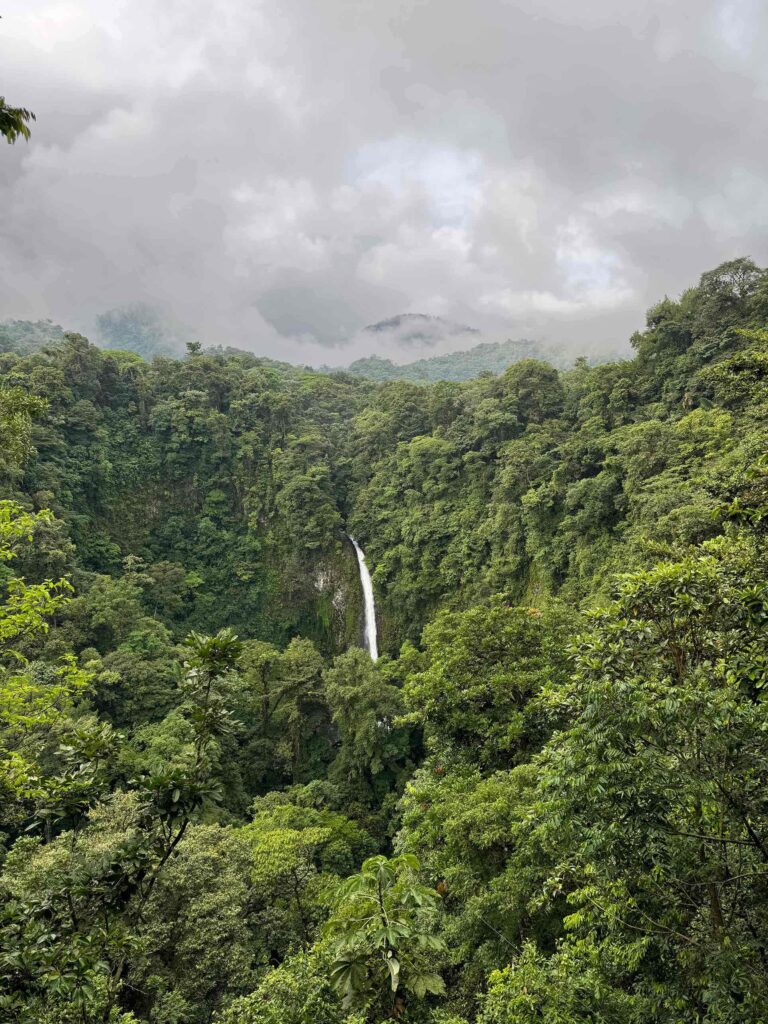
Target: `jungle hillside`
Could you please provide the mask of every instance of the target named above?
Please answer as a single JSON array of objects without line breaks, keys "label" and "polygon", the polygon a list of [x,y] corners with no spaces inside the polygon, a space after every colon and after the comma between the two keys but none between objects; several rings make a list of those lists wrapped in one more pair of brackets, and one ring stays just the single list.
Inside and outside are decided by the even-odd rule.
[{"label": "jungle hillside", "polygon": [[[627,360],[557,367],[531,357],[463,381],[376,380],[348,371],[320,372],[190,342],[182,358],[100,348],[45,321],[5,325],[0,360],[0,1020],[16,1024],[758,1024],[768,1019],[768,390],[768,272],[744,257],[705,272],[697,285],[652,307]],[[363,598],[353,536],[372,573],[379,658],[365,649]]]}]

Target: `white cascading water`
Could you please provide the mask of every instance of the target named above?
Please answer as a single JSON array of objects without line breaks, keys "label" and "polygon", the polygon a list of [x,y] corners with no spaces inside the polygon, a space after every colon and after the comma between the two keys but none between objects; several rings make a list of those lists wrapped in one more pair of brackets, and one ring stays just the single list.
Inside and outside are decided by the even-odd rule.
[{"label": "white cascading water", "polygon": [[356,552],[362,589],[364,598],[364,617],[365,626],[364,635],[365,645],[372,660],[376,661],[378,657],[377,634],[375,611],[375,603],[371,577],[366,562],[364,553],[354,537],[348,536]]}]

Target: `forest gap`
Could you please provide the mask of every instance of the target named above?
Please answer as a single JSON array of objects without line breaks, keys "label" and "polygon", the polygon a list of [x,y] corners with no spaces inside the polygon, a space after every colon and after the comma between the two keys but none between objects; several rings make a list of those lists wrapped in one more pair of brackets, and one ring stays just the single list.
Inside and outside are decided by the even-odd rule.
[{"label": "forest gap", "polygon": [[367,566],[364,553],[355,538],[349,535],[350,540],[354,547],[358,561],[360,578],[364,599],[364,643],[373,661],[378,660],[377,633],[375,610],[375,604],[371,576]]}]

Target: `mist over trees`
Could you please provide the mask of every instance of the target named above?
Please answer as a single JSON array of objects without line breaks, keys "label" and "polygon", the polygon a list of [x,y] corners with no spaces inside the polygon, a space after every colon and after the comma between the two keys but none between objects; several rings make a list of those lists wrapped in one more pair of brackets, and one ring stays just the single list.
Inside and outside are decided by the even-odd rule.
[{"label": "mist over trees", "polygon": [[96,325],[99,342],[107,349],[123,349],[134,352],[145,358],[150,358],[156,355],[166,355],[170,356],[183,354],[185,338],[183,333],[179,327],[171,323],[154,308],[146,303],[135,303],[103,312],[96,317]]}]

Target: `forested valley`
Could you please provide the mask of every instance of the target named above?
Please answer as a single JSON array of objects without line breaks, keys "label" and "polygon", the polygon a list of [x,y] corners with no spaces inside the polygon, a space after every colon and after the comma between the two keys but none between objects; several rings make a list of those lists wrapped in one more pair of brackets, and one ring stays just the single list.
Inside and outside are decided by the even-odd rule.
[{"label": "forested valley", "polygon": [[[50,337],[34,324],[0,355],[0,1020],[15,1024],[535,1024],[757,1024],[768,1020],[768,454],[768,272],[741,258],[704,274],[697,286],[652,308],[627,360],[560,370],[530,358],[466,382],[373,381],[346,372],[320,373],[190,344],[183,360],[101,350],[76,333]],[[373,575],[381,657],[374,663],[362,645],[362,596],[351,535],[361,542]]]}]

